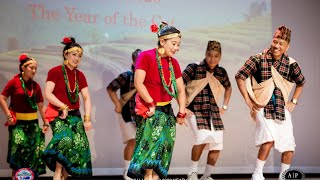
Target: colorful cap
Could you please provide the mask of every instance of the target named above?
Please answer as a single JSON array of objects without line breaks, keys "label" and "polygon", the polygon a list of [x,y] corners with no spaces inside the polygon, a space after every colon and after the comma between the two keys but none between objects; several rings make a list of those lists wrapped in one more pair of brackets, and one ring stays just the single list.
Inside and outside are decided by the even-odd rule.
[{"label": "colorful cap", "polygon": [[278,27],[274,35],[274,38],[279,38],[284,40],[288,42],[289,43],[290,43],[291,35],[291,30],[288,28],[284,26],[279,26],[281,27]]},{"label": "colorful cap", "polygon": [[209,51],[213,50],[218,51],[221,53],[221,46],[220,42],[212,40],[213,41],[208,41],[207,49],[205,50]]},{"label": "colorful cap", "polygon": [[169,39],[177,37],[181,37],[181,35],[180,30],[179,30],[173,26],[168,25],[167,22],[163,21],[162,22],[159,26],[159,28],[156,24],[152,24],[151,27],[151,31],[155,33],[157,33],[159,40],[162,39]]}]

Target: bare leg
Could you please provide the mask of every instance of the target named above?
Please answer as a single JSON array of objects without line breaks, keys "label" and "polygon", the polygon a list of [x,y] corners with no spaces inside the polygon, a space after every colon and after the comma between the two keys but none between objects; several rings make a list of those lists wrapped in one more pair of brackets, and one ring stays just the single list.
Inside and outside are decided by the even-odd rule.
[{"label": "bare leg", "polygon": [[207,164],[212,165],[210,166],[214,166],[216,163],[219,156],[220,150],[213,150],[209,151],[207,159]]},{"label": "bare leg", "polygon": [[123,178],[126,180],[133,180],[127,176],[128,170],[130,165],[130,161],[131,162],[134,151],[135,143],[135,139],[131,139],[126,142],[126,145],[124,149],[124,167]]},{"label": "bare leg", "polygon": [[274,143],[275,142],[267,142],[263,144],[260,147],[258,154],[258,159],[264,161],[267,159],[270,152],[270,149],[273,147]]},{"label": "bare leg", "polygon": [[61,180],[62,171],[63,167],[60,163],[56,162],[56,168],[54,174],[53,180]]},{"label": "bare leg", "polygon": [[280,177],[283,173],[285,171],[290,168],[290,165],[292,161],[293,155],[294,152],[292,151],[287,151],[282,153],[281,162],[281,170],[279,176]]},{"label": "bare leg", "polygon": [[211,176],[214,166],[216,163],[219,156],[220,150],[212,150],[208,152],[207,160],[207,164],[204,172],[202,177],[200,178],[203,179],[204,179]]},{"label": "bare leg", "polygon": [[274,145],[274,142],[267,142],[263,144],[262,144],[259,149],[258,156],[256,162],[255,168],[253,173],[252,175],[252,179],[264,179],[263,174],[263,169],[266,159],[267,159],[271,149]]},{"label": "bare leg", "polygon": [[203,144],[199,145],[194,145],[192,149],[191,160],[194,161],[199,161],[200,158],[204,148],[205,148],[206,144]]},{"label": "bare leg", "polygon": [[293,156],[293,151],[286,151],[282,153],[281,162],[285,164],[291,164]]},{"label": "bare leg", "polygon": [[128,161],[131,161],[134,150],[135,144],[135,139],[131,139],[129,140],[128,140],[124,150],[124,159]]},{"label": "bare leg", "polygon": [[193,173],[197,173],[198,163],[198,162],[200,158],[204,148],[205,148],[206,144],[202,144],[200,145],[194,145],[192,148],[191,157],[192,163],[189,169],[188,175],[189,179],[193,177],[190,176],[196,176],[194,175],[193,174]]}]

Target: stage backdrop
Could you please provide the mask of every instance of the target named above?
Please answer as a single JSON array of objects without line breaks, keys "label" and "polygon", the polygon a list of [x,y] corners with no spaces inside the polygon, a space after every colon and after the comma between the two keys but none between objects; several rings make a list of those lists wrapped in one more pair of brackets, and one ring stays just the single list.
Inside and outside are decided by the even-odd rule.
[{"label": "stage backdrop", "polygon": [[[297,147],[292,166],[302,170],[307,173],[320,172],[320,157],[317,151],[320,146],[318,126],[316,111],[320,96],[315,92],[319,87],[319,59],[317,55],[319,48],[319,37],[317,33],[319,29],[319,13],[315,8],[320,6],[317,0],[302,1],[296,0],[283,0],[279,1],[263,0],[248,0],[244,1],[232,0],[221,1],[215,0],[200,0],[196,1],[172,0],[73,0],[66,1],[60,0],[8,0],[0,2],[0,21],[1,25],[0,44],[0,90],[18,71],[18,58],[21,53],[25,53],[38,60],[38,70],[35,79],[43,89],[48,71],[52,67],[63,63],[62,50],[63,46],[60,42],[64,36],[73,36],[84,47],[84,55],[79,69],[83,71],[87,78],[92,99],[92,114],[93,130],[87,133],[89,137],[94,171],[94,175],[122,175],[123,160],[123,146],[118,123],[115,117],[114,107],[106,92],[106,86],[119,74],[130,69],[132,51],[138,48],[144,50],[156,47],[157,39],[156,34],[150,32],[150,25],[164,20],[180,29],[182,33],[182,39],[181,48],[176,57],[180,62],[182,70],[190,63],[201,61],[205,56],[205,51],[208,40],[216,40],[222,42],[222,57],[220,65],[227,70],[233,89],[228,111],[222,117],[226,129],[224,133],[224,149],[221,153],[214,173],[220,174],[243,173],[252,173],[258,150],[254,145],[254,132],[255,124],[250,118],[247,108],[237,88],[234,76],[237,71],[250,56],[269,47],[273,33],[277,26],[285,24],[292,28],[292,43],[288,53],[298,61],[307,79],[306,87],[293,114],[293,120]],[[191,150],[194,140],[190,127],[177,125],[177,136],[170,170],[170,174],[186,174],[190,163]],[[5,116],[1,111],[0,142],[0,176],[9,176],[11,172],[6,161],[8,134],[7,128],[2,125],[5,121]],[[265,167],[265,172],[278,172],[280,164],[280,154],[276,151],[272,151]],[[205,167],[207,151],[202,154],[200,166]],[[46,135],[46,144],[52,136],[51,132]]]}]

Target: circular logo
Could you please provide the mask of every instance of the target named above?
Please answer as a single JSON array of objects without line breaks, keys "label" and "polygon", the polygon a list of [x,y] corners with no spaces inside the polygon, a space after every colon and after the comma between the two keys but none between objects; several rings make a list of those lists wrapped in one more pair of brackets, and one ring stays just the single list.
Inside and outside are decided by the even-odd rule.
[{"label": "circular logo", "polygon": [[282,179],[280,180],[303,180],[305,177],[304,173],[300,170],[296,169],[288,169],[282,173],[280,178]]},{"label": "circular logo", "polygon": [[34,180],[34,175],[33,171],[28,168],[20,168],[20,169],[16,171],[15,176],[15,180]]}]

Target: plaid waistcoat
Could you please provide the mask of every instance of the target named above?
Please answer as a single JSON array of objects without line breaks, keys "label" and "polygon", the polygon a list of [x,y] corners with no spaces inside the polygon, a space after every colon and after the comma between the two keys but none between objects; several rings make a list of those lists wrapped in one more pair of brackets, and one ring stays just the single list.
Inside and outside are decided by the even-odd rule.
[{"label": "plaid waistcoat", "polygon": [[[196,117],[198,129],[206,129],[211,130],[211,119],[215,130],[224,130],[224,126],[219,113],[219,108],[214,98],[214,96],[210,88],[209,83],[194,99],[189,105],[188,108],[193,111]],[[207,71],[211,72],[216,79],[225,87],[231,86],[226,70],[224,68],[217,65],[213,70],[209,68],[204,59],[199,65],[194,63],[187,66],[182,75],[183,79],[186,84],[191,81],[206,78]]]},{"label": "plaid waistcoat", "polygon": [[[275,60],[272,58],[272,54],[270,49],[266,49],[263,53],[256,55],[257,70],[253,75],[259,84],[260,83],[265,81],[272,77],[271,72],[271,65],[275,68],[283,78],[291,82],[295,82],[298,84],[304,84],[305,80],[297,63],[289,64],[289,58],[285,53],[280,60]],[[268,103],[264,108],[264,114],[265,118],[270,119],[277,119],[282,121],[285,120],[285,103],[283,95],[281,91],[278,87],[275,87],[272,97]]]}]

